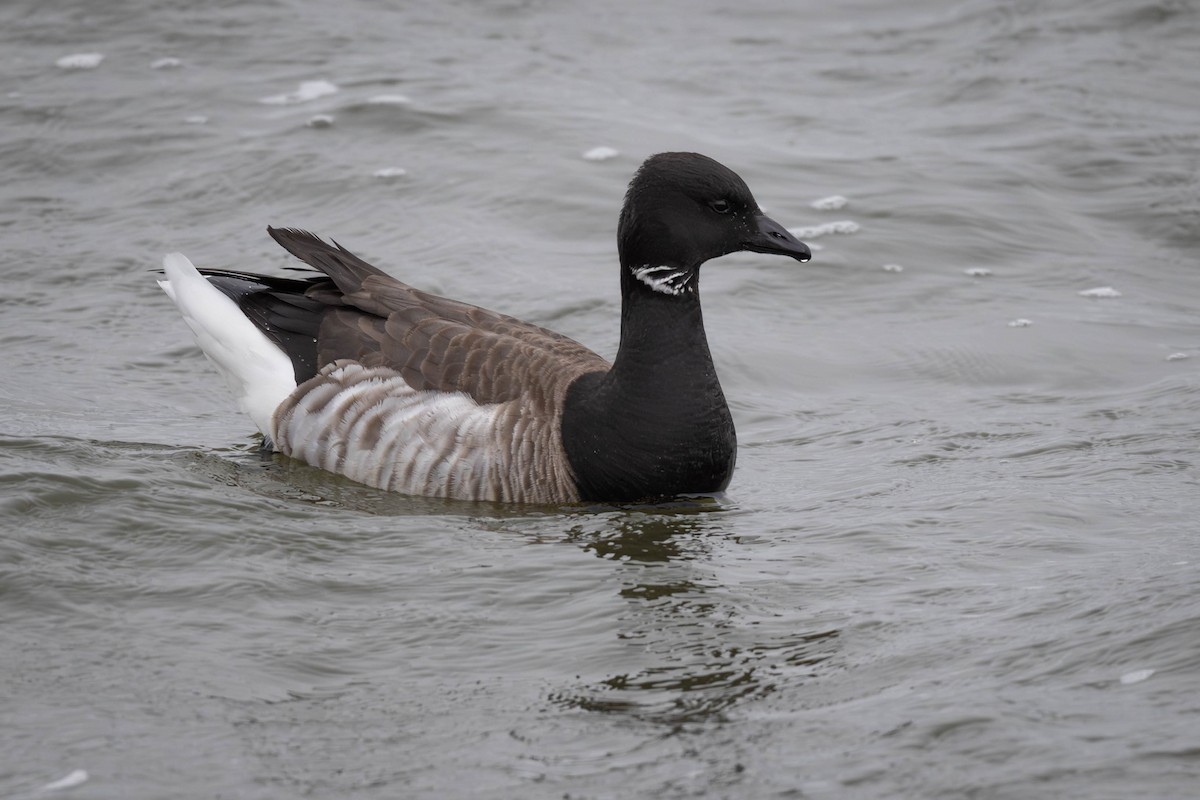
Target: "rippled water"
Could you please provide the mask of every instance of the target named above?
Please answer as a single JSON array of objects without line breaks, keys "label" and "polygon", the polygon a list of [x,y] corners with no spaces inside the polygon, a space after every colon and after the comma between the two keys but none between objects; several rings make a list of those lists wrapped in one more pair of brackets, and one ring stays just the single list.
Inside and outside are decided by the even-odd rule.
[{"label": "rippled water", "polygon": [[[1190,797],[1200,777],[1200,468],[1200,110],[1200,8],[1182,0],[1071,2],[636,3],[456,2],[435,5],[297,1],[197,4],[63,1],[0,6],[0,230],[5,254],[0,302],[0,633],[0,795],[113,798]],[[667,149],[698,149],[739,170],[775,219],[818,235],[811,265],[741,254],[704,267],[708,336],[740,431],[739,469],[725,498],[648,507],[571,509],[482,507],[384,495],[294,463],[266,458],[149,271],[172,249],[205,265],[278,271],[292,263],[264,234],[266,224],[303,226],[337,240],[414,284],[546,324],[611,355],[617,339],[616,215],[627,179],[645,155]]]}]

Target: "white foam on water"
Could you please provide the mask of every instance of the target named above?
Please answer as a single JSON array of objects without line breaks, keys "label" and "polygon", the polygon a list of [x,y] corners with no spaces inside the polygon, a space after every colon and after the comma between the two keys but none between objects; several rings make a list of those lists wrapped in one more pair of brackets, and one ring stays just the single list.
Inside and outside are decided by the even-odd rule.
[{"label": "white foam on water", "polygon": [[387,179],[404,176],[408,173],[404,168],[396,167],[388,167],[377,170],[373,173],[374,177]]},{"label": "white foam on water", "polygon": [[971,267],[963,270],[964,274],[970,277],[987,277],[993,275],[992,270],[984,267]]},{"label": "white foam on water", "polygon": [[411,99],[404,95],[398,94],[383,94],[370,97],[365,101],[369,105],[407,105],[412,103]]},{"label": "white foam on water", "polygon": [[882,269],[887,272],[899,273],[903,271],[903,266],[898,264],[890,263],[882,265]]},{"label": "white foam on water", "polygon": [[815,226],[799,227],[788,229],[791,234],[801,239],[814,238],[831,234],[853,234],[860,230],[859,224],[850,220],[841,220],[820,224]]},{"label": "white foam on water", "polygon": [[1121,675],[1119,680],[1122,685],[1129,685],[1139,683],[1146,680],[1155,674],[1156,670],[1152,669],[1142,669],[1129,672]]},{"label": "white foam on water", "polygon": [[1024,327],[1029,327],[1034,323],[1030,320],[1025,318],[1018,318],[1007,323],[1009,327],[1017,328]]},{"label": "white foam on water", "polygon": [[53,791],[75,787],[87,781],[89,776],[85,770],[77,769],[60,779],[47,784],[41,787],[41,791]]},{"label": "white foam on water", "polygon": [[1165,360],[1170,361],[1176,361],[1188,359],[1190,357],[1188,353],[1180,352],[1176,352],[1168,355]]},{"label": "white foam on water", "polygon": [[1121,297],[1121,292],[1110,286],[1103,286],[1077,292],[1081,296],[1091,298],[1114,298]]},{"label": "white foam on water", "polygon": [[849,203],[846,197],[839,195],[833,195],[816,200],[811,203],[811,207],[818,210],[837,210],[846,206]]},{"label": "white foam on water", "polygon": [[156,70],[165,69],[174,69],[182,66],[182,62],[180,59],[172,57],[166,57],[155,60],[149,67]]},{"label": "white foam on water", "polygon": [[620,152],[612,147],[604,146],[596,146],[582,153],[582,158],[589,161],[602,161],[609,160],[618,156]]},{"label": "white foam on water", "polygon": [[286,105],[303,103],[338,92],[339,87],[328,81],[320,80],[302,82],[296,91],[262,98],[258,102],[271,105]]},{"label": "white foam on water", "polygon": [[326,128],[331,127],[334,123],[334,117],[327,114],[318,114],[313,116],[307,121],[306,126],[313,128]]},{"label": "white foam on water", "polygon": [[192,116],[185,117],[183,121],[188,124],[199,125],[207,124],[209,118],[204,115],[190,115]]},{"label": "white foam on water", "polygon": [[78,53],[61,57],[56,62],[56,66],[63,69],[81,70],[88,69],[93,69],[99,66],[104,59],[104,55],[100,53]]}]

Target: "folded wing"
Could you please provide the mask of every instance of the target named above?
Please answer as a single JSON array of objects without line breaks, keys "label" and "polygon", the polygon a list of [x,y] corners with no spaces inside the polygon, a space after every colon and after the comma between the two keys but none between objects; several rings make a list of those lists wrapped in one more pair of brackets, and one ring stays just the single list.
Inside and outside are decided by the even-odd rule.
[{"label": "folded wing", "polygon": [[367,366],[395,369],[414,390],[462,392],[480,404],[505,403],[524,397],[537,403],[539,394],[548,401],[582,373],[607,370],[610,363],[576,341],[562,335],[503,314],[423,292],[393,278],[337,244],[329,244],[302,230],[269,228],[270,235],[287,250],[329,278],[312,282],[304,296],[325,306],[316,338],[318,367],[340,360],[352,360]]}]

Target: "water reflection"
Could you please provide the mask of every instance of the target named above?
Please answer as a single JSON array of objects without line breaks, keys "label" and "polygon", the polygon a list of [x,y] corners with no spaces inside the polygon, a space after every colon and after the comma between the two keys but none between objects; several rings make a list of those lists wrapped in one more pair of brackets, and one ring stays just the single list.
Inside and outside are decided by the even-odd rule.
[{"label": "water reflection", "polygon": [[609,514],[578,523],[569,530],[568,538],[600,558],[617,561],[622,584],[619,591],[629,607],[620,618],[618,638],[627,645],[628,667],[594,684],[554,695],[554,702],[590,711],[630,714],[674,726],[724,718],[725,712],[740,701],[773,693],[781,681],[802,680],[834,653],[838,631],[826,629],[781,632],[775,621],[754,618],[751,599],[720,581],[721,560],[714,556],[714,545],[727,541],[723,509],[715,500],[707,504]]},{"label": "water reflection", "polygon": [[[561,545],[565,541],[611,564],[624,610],[616,619],[617,639],[623,646],[617,659],[601,667],[604,677],[551,695],[552,702],[587,711],[628,714],[672,726],[721,718],[735,704],[810,678],[816,666],[836,652],[838,632],[811,620],[791,597],[783,605],[770,582],[746,582],[744,573],[736,573],[737,545],[730,516],[738,511],[719,498],[698,497],[654,504],[532,509],[527,507],[422,498],[382,492],[288,459],[266,456],[248,446],[231,452],[191,454],[189,467],[206,478],[277,499],[383,516],[458,516],[469,518],[471,527],[511,533],[540,544]],[[784,618],[778,610],[789,605],[795,609]]]}]

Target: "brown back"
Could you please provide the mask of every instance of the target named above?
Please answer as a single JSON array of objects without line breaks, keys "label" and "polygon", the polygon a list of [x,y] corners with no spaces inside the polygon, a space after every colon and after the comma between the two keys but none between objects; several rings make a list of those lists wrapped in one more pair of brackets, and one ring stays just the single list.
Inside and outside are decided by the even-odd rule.
[{"label": "brown back", "polygon": [[423,292],[387,275],[335,243],[328,244],[304,230],[268,228],[270,235],[292,254],[331,278],[309,289],[306,295],[331,307],[322,320],[317,345],[319,366],[341,359],[352,359],[370,367],[380,366],[395,369],[414,390],[462,391],[480,404],[499,403],[522,399],[544,409],[561,401],[568,384],[581,374],[610,369],[608,361],[568,337],[496,312]]}]

